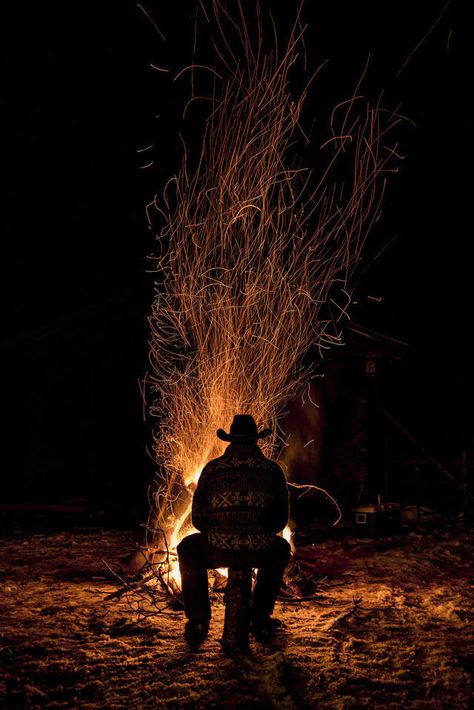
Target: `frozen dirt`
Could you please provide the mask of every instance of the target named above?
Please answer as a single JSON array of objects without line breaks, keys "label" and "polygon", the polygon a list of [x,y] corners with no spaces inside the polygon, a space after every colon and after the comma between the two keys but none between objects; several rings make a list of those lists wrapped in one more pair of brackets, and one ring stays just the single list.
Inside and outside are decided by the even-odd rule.
[{"label": "frozen dirt", "polygon": [[136,626],[126,598],[103,601],[117,586],[105,576],[100,557],[113,563],[133,545],[133,533],[86,529],[73,532],[10,535],[1,540],[0,584],[1,604],[0,673],[0,708],[112,708],[328,708],[469,708],[474,660],[472,534],[462,531],[407,535],[373,541],[350,537],[298,549],[302,578],[314,576],[318,584],[308,586],[315,599],[303,602],[278,601],[276,613],[284,622],[284,629],[269,646],[252,643],[251,656],[243,659],[226,659],[219,644],[223,617],[222,603],[215,606],[210,636],[197,653],[189,650],[183,638],[183,613],[165,612]]}]

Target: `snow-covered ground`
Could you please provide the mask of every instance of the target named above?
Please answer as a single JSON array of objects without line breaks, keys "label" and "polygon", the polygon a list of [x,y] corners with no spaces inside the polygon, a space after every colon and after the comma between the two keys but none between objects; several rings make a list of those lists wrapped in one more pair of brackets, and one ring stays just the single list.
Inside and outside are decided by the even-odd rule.
[{"label": "snow-covered ground", "polygon": [[79,530],[72,532],[10,536],[1,540],[0,585],[1,602],[0,659],[0,708],[129,708],[279,708],[455,708],[461,710],[469,708],[474,660],[472,534],[461,531],[424,535],[414,534],[372,541],[350,537],[299,549],[301,569],[318,580],[316,586],[307,585],[316,598],[305,602],[278,601],[276,613],[284,622],[284,629],[269,646],[252,643],[251,656],[243,659],[225,658],[219,645],[224,607],[215,605],[210,637],[196,653],[189,650],[182,636],[183,613],[165,612],[136,626],[126,599],[104,600],[117,586],[105,576],[100,557],[113,563],[133,546],[133,534],[120,531]]}]

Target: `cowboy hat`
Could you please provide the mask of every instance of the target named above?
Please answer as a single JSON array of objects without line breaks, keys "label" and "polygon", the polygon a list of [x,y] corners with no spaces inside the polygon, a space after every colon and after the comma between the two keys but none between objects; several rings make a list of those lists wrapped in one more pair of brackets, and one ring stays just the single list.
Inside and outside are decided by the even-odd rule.
[{"label": "cowboy hat", "polygon": [[224,441],[231,442],[239,442],[250,440],[256,440],[268,437],[272,430],[268,428],[258,432],[257,426],[254,419],[251,415],[246,414],[244,415],[235,415],[230,428],[230,432],[226,433],[223,429],[219,428],[216,433],[218,438]]}]

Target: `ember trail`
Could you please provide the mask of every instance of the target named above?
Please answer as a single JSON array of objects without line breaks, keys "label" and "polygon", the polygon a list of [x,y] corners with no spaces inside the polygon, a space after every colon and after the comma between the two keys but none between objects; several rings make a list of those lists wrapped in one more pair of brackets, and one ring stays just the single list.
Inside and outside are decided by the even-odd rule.
[{"label": "ember trail", "polygon": [[[346,315],[351,299],[351,281],[369,233],[380,212],[387,173],[391,171],[397,145],[387,143],[391,130],[401,117],[369,104],[356,93],[324,114],[319,133],[311,138],[312,164],[306,165],[297,157],[308,140],[300,123],[301,111],[310,85],[323,65],[310,76],[298,96],[291,90],[292,78],[304,61],[304,28],[298,15],[286,43],[269,38],[266,25],[259,12],[247,21],[239,3],[239,20],[231,19],[219,3],[213,3],[215,61],[212,66],[193,65],[182,70],[177,80],[191,72],[194,91],[185,110],[189,114],[204,95],[196,86],[212,77],[212,91],[204,96],[210,108],[202,130],[198,159],[191,160],[185,143],[180,171],[146,207],[150,227],[156,228],[155,269],[159,276],[150,318],[150,410],[157,423],[154,436],[154,451],[159,478],[148,525],[150,548],[163,548],[162,531],[170,549],[190,530],[189,514],[193,489],[205,464],[223,452],[224,447],[214,434],[219,427],[228,427],[235,413],[250,412],[260,427],[270,422],[273,434],[262,446],[266,456],[275,457],[285,438],[278,422],[286,402],[308,385],[314,370],[302,363],[310,347],[317,348],[321,357],[327,348],[342,344],[339,322]],[[344,181],[335,178],[340,174],[344,165]]]}]

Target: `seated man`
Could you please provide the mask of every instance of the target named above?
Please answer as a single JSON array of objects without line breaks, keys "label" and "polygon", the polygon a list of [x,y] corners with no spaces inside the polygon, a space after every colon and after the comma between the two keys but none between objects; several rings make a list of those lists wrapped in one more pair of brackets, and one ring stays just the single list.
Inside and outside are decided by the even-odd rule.
[{"label": "seated man", "polygon": [[251,616],[254,633],[259,636],[270,632],[280,623],[271,616],[290,554],[290,545],[278,533],[286,526],[288,519],[288,491],[285,476],[279,465],[265,457],[257,444],[258,439],[268,436],[271,430],[258,431],[253,417],[249,415],[235,415],[229,434],[220,429],[216,432],[219,438],[230,443],[222,456],[208,463],[202,471],[193,499],[192,514],[193,525],[202,532],[189,535],[177,547],[181,576],[185,613],[188,620],[185,633],[189,641],[197,643],[203,640],[207,635],[211,613],[208,590],[207,569],[232,566],[259,568],[252,598]]}]

